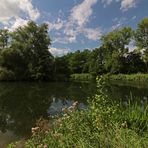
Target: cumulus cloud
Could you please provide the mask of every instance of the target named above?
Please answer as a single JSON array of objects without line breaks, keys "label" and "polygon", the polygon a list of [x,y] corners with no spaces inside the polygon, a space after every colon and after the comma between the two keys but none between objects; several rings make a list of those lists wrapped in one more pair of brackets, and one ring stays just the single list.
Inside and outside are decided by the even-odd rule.
[{"label": "cumulus cloud", "polygon": [[82,29],[83,34],[84,32],[85,37],[91,40],[95,40],[94,41],[99,39],[102,35],[102,30],[99,28],[86,28]]},{"label": "cumulus cloud", "polygon": [[72,21],[72,22],[76,22],[79,26],[83,26],[84,25],[89,21],[89,17],[91,16],[93,11],[92,6],[97,3],[97,0],[84,0],[81,4],[77,5],[72,8],[70,18]]},{"label": "cumulus cloud", "polygon": [[51,55],[58,56],[62,56],[68,53],[69,51],[70,53],[70,49],[62,48],[58,48],[52,47],[48,50],[53,54]]},{"label": "cumulus cloud", "polygon": [[112,31],[120,28],[127,23],[127,18],[123,17],[119,18],[114,18],[113,21],[114,25],[111,27],[110,31]]},{"label": "cumulus cloud", "polygon": [[123,9],[121,10],[126,11],[130,8],[136,7],[137,1],[138,0],[122,0],[121,3],[121,8],[119,9]]},{"label": "cumulus cloud", "polygon": [[136,7],[136,4],[139,3],[137,2],[141,0],[101,0],[101,1],[103,4],[105,8],[106,6],[111,4],[113,2],[120,2],[121,7],[119,8],[123,11],[126,11],[131,8]]},{"label": "cumulus cloud", "polygon": [[49,31],[54,30],[59,30],[63,27],[64,23],[64,21],[59,18],[58,18],[56,22],[51,22],[47,21],[46,24],[47,22]]},{"label": "cumulus cloud", "polygon": [[61,25],[58,23],[62,22],[62,24],[60,30],[62,27],[63,33],[61,37],[57,37],[54,41],[54,42],[58,42],[67,44],[68,43],[72,43],[76,42],[77,38],[80,34],[87,38],[87,39],[92,40],[98,40],[101,35],[101,29],[99,28],[91,28],[87,27],[88,22],[90,21],[90,17],[92,16],[93,12],[93,8],[92,8],[97,2],[97,0],[84,0],[83,2],[75,6],[71,9],[70,14],[67,20],[68,21],[58,21],[60,22],[55,24],[51,23],[50,26],[50,28],[55,29],[56,24],[57,25]]},{"label": "cumulus cloud", "polygon": [[40,17],[40,11],[39,13],[38,9],[34,8],[33,4],[32,6],[32,1],[30,0],[0,0],[0,22],[6,24],[9,20],[14,19],[20,17],[20,14],[24,13],[28,18],[35,21],[36,20]]},{"label": "cumulus cloud", "polygon": [[101,2],[105,5],[103,6],[109,5],[114,1],[112,0],[101,0]]},{"label": "cumulus cloud", "polygon": [[11,26],[12,27],[8,28],[11,32],[12,31],[16,29],[21,26],[25,26],[28,22],[28,20],[23,19],[19,17],[17,18],[13,21],[10,22]]}]

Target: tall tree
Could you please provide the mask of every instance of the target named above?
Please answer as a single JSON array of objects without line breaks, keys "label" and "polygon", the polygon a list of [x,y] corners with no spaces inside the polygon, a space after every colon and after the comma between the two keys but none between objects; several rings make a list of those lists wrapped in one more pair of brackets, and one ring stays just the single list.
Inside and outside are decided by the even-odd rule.
[{"label": "tall tree", "polygon": [[[124,28],[117,30],[115,30],[102,37],[102,45],[105,50],[105,65],[106,69],[108,72],[119,73],[122,66],[121,61],[123,60],[121,60],[124,54],[128,52],[128,48],[126,48],[126,44],[127,46],[131,40],[132,36],[133,36],[133,32],[131,28],[129,27],[124,27]],[[118,65],[119,64],[121,65]],[[118,70],[115,70],[116,69]]]},{"label": "tall tree", "polygon": [[122,54],[127,52],[127,48],[126,50],[125,45],[128,45],[131,39],[133,32],[131,28],[129,27],[124,27],[124,28],[117,30],[115,30],[109,33],[101,38],[102,42],[102,46],[108,51],[106,52],[113,53],[113,51],[118,51],[116,52],[122,53]]},{"label": "tall tree", "polygon": [[135,37],[136,45],[142,50],[144,50],[144,60],[146,64],[147,68],[147,72],[148,70],[148,18],[144,18],[138,25],[137,30],[135,32]]},{"label": "tall tree", "polygon": [[147,49],[148,51],[148,18],[144,18],[138,25],[137,29],[135,33],[135,38],[136,44],[139,48],[143,49]]},{"label": "tall tree", "polygon": [[49,51],[48,49],[50,44],[51,44],[51,41],[48,34],[48,28],[46,24],[38,25],[31,21],[25,26],[21,27],[20,27],[11,34],[11,45],[7,51],[7,49],[3,51],[2,56],[3,54],[2,66],[7,67],[5,68],[10,69],[15,72],[17,80],[18,79],[26,79],[37,80],[52,79],[53,69],[53,57]]}]

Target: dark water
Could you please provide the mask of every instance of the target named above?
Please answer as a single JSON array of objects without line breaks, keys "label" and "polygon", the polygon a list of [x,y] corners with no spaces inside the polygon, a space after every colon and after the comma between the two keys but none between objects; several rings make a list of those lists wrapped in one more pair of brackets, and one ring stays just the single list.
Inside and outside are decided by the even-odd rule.
[{"label": "dark water", "polygon": [[[8,143],[24,138],[28,137],[30,134],[30,130],[35,124],[36,120],[42,117],[46,118],[50,115],[53,115],[61,113],[61,109],[65,106],[70,106],[74,101],[78,101],[80,104],[80,108],[86,108],[87,104],[87,98],[92,96],[96,93],[97,89],[95,83],[0,83],[0,148],[5,148]],[[141,87],[120,86],[114,85],[109,85],[107,90],[107,94],[109,94],[110,98],[114,99],[118,99],[120,98],[124,101],[128,100],[131,95],[133,99],[137,100],[141,103],[147,103],[148,93],[148,87],[141,88]]]}]

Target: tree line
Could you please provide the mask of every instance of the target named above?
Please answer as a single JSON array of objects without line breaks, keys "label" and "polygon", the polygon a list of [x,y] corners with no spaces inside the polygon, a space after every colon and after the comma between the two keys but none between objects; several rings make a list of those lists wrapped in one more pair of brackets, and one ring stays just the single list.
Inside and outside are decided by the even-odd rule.
[{"label": "tree line", "polygon": [[[32,21],[28,22],[27,26],[20,27],[16,30],[12,32],[5,29],[0,29],[0,80],[58,80],[68,80],[71,74],[78,73],[89,73],[95,76],[100,74],[111,73],[115,74],[122,73],[130,74],[133,73],[148,73],[148,18],[144,18],[144,19],[140,21],[135,30],[130,27],[125,27],[112,31],[105,35],[101,39],[101,46],[92,50],[86,49],[82,51],[77,50],[77,52],[69,53],[60,57],[54,57],[50,52],[49,45],[51,45],[51,40],[48,34],[48,27],[46,24],[38,25]],[[136,47],[134,51],[129,52],[129,48],[128,46],[132,41]]]}]

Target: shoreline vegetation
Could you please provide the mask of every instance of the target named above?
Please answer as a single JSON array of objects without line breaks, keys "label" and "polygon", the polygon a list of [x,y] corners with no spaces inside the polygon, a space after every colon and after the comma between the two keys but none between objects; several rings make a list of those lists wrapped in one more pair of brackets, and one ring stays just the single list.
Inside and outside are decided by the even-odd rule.
[{"label": "shoreline vegetation", "polygon": [[115,148],[123,148],[127,147],[142,148],[148,148],[148,140],[147,142],[148,136],[148,105],[145,103],[143,107],[135,102],[129,101],[125,106],[121,103],[113,102],[103,93],[106,88],[106,84],[103,77],[97,80],[98,84],[98,93],[93,97],[89,99],[89,103],[90,107],[85,110],[77,110],[78,102],[75,102],[71,107],[62,109],[62,115],[49,117],[49,120],[39,119],[36,124],[36,127],[32,128],[32,137],[24,142],[18,142],[10,144],[7,148],[16,148],[21,145],[26,148],[32,148],[36,147],[41,148],[46,148],[50,147],[57,148],[73,147],[88,148],[108,147]]}]

